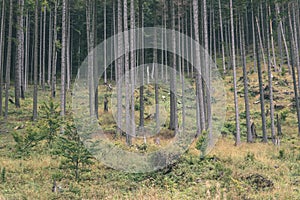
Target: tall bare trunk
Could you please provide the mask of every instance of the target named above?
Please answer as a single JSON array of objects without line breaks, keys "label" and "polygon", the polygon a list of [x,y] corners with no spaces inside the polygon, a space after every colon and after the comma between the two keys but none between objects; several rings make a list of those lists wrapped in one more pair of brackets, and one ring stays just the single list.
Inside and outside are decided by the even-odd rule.
[{"label": "tall bare trunk", "polygon": [[[131,51],[130,54],[131,76],[130,74],[131,78],[131,114],[131,135],[135,136],[135,98],[134,94],[135,86],[135,74],[136,56],[135,52]],[[131,0],[130,3],[130,30],[131,28],[130,35],[130,49],[133,50],[135,46],[135,35],[133,30],[135,27],[135,13],[134,0]]]},{"label": "tall bare trunk", "polygon": [[245,42],[243,24],[240,23],[240,49],[242,58],[243,74],[244,92],[245,108],[246,114],[246,118],[247,136],[247,142],[249,143],[253,142],[253,139],[251,130],[250,113],[249,100],[248,85],[248,81],[246,63],[246,55]]},{"label": "tall bare trunk", "polygon": [[[269,27],[267,22],[267,44],[268,62],[268,76],[269,92],[270,110],[271,128],[271,134],[273,143],[275,144],[275,129],[274,114],[274,110],[273,93],[272,78],[271,63],[270,46],[270,36],[272,39],[272,22],[270,19],[270,23]],[[273,54],[274,52],[273,45],[275,44],[272,44],[272,48]],[[269,16],[271,16],[271,14],[269,11]],[[274,53],[273,55],[275,57]],[[277,65],[275,64],[274,64],[275,66]],[[269,9],[270,11],[270,6]],[[271,32],[271,37],[270,35]]]},{"label": "tall bare trunk", "polygon": [[18,2],[19,12],[20,12],[17,18],[18,23],[17,38],[18,42],[17,49],[17,58],[15,66],[15,106],[18,108],[20,108],[20,104],[21,86],[21,68],[23,68],[23,60],[24,46],[24,42],[23,23],[23,10],[24,2],[23,0],[19,0]]},{"label": "tall bare trunk", "polygon": [[55,0],[54,16],[53,23],[54,23],[53,28],[54,33],[53,38],[53,43],[52,62],[52,76],[51,91],[52,97],[55,98],[56,96],[56,73],[57,55],[56,45],[57,35],[57,0]]},{"label": "tall bare trunk", "polygon": [[[201,68],[202,67],[198,66],[197,77],[197,109],[198,107],[197,112],[198,112],[197,116],[197,126],[198,130],[197,131],[197,135],[199,135],[205,128],[205,118],[204,109],[203,94],[202,75]],[[198,11],[199,7],[198,4],[198,0],[193,0],[193,14],[194,26],[195,42],[199,44],[200,40],[199,39],[199,22],[198,17],[199,19]],[[195,53],[198,55],[193,55],[195,60],[196,65],[200,65],[201,61],[201,54],[200,50],[199,45],[197,45],[196,45],[195,49]]]},{"label": "tall bare trunk", "polygon": [[240,129],[239,114],[238,101],[237,90],[237,86],[236,69],[236,65],[235,46],[235,41],[234,26],[233,13],[233,9],[232,0],[230,0],[230,12],[231,30],[231,36],[232,42],[231,40],[232,50],[232,56],[233,70],[234,88],[234,97],[235,111],[236,129],[236,136],[235,145],[239,145],[241,143],[240,138]]},{"label": "tall bare trunk", "polygon": [[51,86],[51,74],[52,58],[52,43],[53,45],[52,38],[53,31],[52,28],[53,28],[52,23],[52,12],[50,8],[49,24],[49,46],[48,50],[49,48],[48,55],[48,78],[47,80],[48,86]]},{"label": "tall bare trunk", "polygon": [[33,119],[34,121],[37,120],[38,115],[37,111],[38,97],[38,38],[39,40],[38,31],[38,17],[39,5],[39,1],[37,0],[35,2],[35,31],[34,52],[34,86],[33,103]]},{"label": "tall bare trunk", "polygon": [[8,38],[7,51],[6,68],[6,74],[5,79],[6,83],[5,90],[5,119],[7,119],[8,115],[8,105],[9,97],[10,79],[11,59],[12,40],[12,32],[13,14],[13,0],[10,0],[10,6],[9,23]]},{"label": "tall bare trunk", "polygon": [[61,98],[60,96],[61,103],[60,107],[61,109],[61,116],[64,116],[65,114],[65,107],[66,93],[65,91],[66,87],[65,83],[66,79],[66,57],[66,5],[66,0],[63,0],[62,3],[62,40],[61,59]]},{"label": "tall bare trunk", "polygon": [[0,116],[2,116],[3,110],[2,92],[3,76],[4,66],[3,68],[4,60],[4,40],[3,40],[5,33],[5,1],[3,1],[2,4],[2,10],[1,23],[1,27],[0,44]]}]

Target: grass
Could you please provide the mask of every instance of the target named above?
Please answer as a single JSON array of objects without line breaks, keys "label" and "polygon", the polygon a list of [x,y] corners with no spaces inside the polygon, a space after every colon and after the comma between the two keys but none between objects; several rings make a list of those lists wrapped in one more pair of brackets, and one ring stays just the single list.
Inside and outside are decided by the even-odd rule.
[{"label": "grass", "polygon": [[[9,117],[7,121],[0,119],[0,199],[147,199],[151,200],[162,199],[300,199],[300,142],[297,136],[297,124],[295,111],[290,109],[291,96],[285,95],[285,91],[292,91],[291,77],[287,74],[283,77],[278,73],[273,73],[278,80],[274,82],[276,91],[273,96],[282,98],[276,103],[284,105],[284,109],[275,111],[275,113],[284,113],[286,117],[282,124],[283,139],[280,146],[274,146],[271,142],[264,144],[257,139],[255,143],[249,144],[245,143],[246,138],[245,131],[242,131],[242,145],[234,147],[234,137],[232,133],[225,137],[219,139],[215,147],[205,159],[199,160],[200,152],[195,148],[196,142],[192,144],[188,150],[174,165],[156,172],[139,174],[130,174],[111,169],[98,162],[90,166],[90,171],[83,174],[80,182],[74,181],[72,171],[61,166],[61,157],[52,155],[46,150],[34,152],[28,157],[16,158],[15,153],[14,141],[11,132],[16,131],[22,131],[26,129],[14,130],[14,128],[23,124],[29,127],[31,115],[32,92],[30,87],[26,95],[26,99],[21,101],[21,109],[17,109],[10,103],[9,108]],[[114,119],[110,110],[107,114],[103,112],[103,98],[106,91],[104,87],[100,87],[99,99],[99,121],[103,126],[105,133],[113,141],[126,148],[124,136],[118,141],[112,139],[115,129]],[[227,93],[226,124],[234,124],[233,93],[229,90],[232,86],[232,76],[226,75],[224,80]],[[254,103],[260,96],[250,96],[251,117],[257,126],[258,135],[261,135],[260,105]],[[252,90],[258,90],[257,73],[249,74],[249,83]],[[169,139],[170,131],[163,129],[160,134],[161,146],[167,145]],[[41,92],[39,96],[39,107],[43,101],[49,101],[50,91]],[[56,193],[51,192],[54,178],[64,191]],[[146,140],[150,151],[154,151],[158,148],[153,138]],[[151,107],[154,101],[152,96],[147,104],[146,113],[152,113]],[[240,113],[244,112],[244,103],[243,98],[239,96],[239,103]],[[278,84],[286,79],[289,84],[287,87]],[[273,182],[271,187],[261,187],[269,181]],[[143,143],[142,139],[133,141],[138,145]],[[238,88],[243,89],[243,83],[239,80]],[[242,71],[238,69],[238,80],[242,75]],[[148,87],[149,92],[154,94],[153,87]],[[245,124],[245,119],[241,118],[241,124]],[[258,179],[253,178],[259,175],[264,178]],[[267,132],[270,136],[270,127]],[[169,105],[166,103],[166,111]],[[66,106],[70,108],[70,103]],[[54,99],[58,102],[59,98]],[[136,151],[133,147],[131,150]]]}]

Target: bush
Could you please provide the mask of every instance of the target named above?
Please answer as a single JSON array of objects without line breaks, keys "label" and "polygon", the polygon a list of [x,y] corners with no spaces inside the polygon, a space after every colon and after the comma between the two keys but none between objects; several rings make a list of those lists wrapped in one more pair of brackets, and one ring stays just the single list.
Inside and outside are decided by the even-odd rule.
[{"label": "bush", "polygon": [[60,116],[60,112],[58,109],[59,105],[55,105],[55,104],[51,98],[48,105],[45,101],[41,107],[40,117],[38,121],[33,123],[26,128],[24,133],[17,132],[13,132],[13,137],[16,144],[16,151],[18,156],[29,155],[31,150],[43,141],[46,140],[48,145],[51,149],[52,144],[56,137],[58,133],[63,122]]},{"label": "bush", "polygon": [[83,143],[80,139],[79,135],[74,124],[70,123],[72,124],[67,124],[65,128],[63,133],[57,138],[56,145],[53,152],[55,154],[63,157],[64,159],[61,164],[65,168],[73,170],[75,179],[76,181],[80,181],[80,173],[83,172],[88,171],[85,167],[88,165],[92,164],[92,158],[93,158],[89,151],[86,149]]},{"label": "bush", "polygon": [[208,144],[209,140],[207,131],[202,131],[202,133],[198,139],[196,143],[196,149],[198,149],[201,153],[200,157],[201,159],[205,158],[206,152],[206,151]]}]

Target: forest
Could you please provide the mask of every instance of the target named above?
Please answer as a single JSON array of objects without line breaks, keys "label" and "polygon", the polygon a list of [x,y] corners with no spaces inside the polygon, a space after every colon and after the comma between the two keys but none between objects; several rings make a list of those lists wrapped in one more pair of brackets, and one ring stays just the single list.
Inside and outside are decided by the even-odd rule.
[{"label": "forest", "polygon": [[300,199],[300,192],[300,4],[298,0],[87,0],[0,0],[0,199],[260,199]]}]

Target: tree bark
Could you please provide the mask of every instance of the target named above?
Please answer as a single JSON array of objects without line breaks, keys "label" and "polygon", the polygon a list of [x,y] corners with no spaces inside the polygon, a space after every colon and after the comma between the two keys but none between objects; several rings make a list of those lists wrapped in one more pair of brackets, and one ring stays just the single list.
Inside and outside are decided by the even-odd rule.
[{"label": "tree bark", "polygon": [[5,26],[5,1],[3,1],[2,4],[2,10],[1,23],[1,27],[0,44],[0,117],[2,116],[3,112],[3,107],[2,94],[3,76],[4,66],[3,68],[4,60],[4,44]]},{"label": "tree bark", "polygon": [[66,69],[66,5],[66,0],[63,0],[62,3],[62,40],[61,59],[61,98],[60,96],[61,104],[60,106],[61,110],[61,116],[64,117],[65,115],[65,109],[66,101],[65,103],[66,97],[66,93],[65,91],[66,87],[65,83],[66,79],[66,73],[65,75]]},{"label": "tree bark", "polygon": [[240,130],[239,113],[238,102],[237,91],[237,87],[236,70],[236,66],[235,47],[235,39],[234,28],[233,13],[233,9],[232,0],[230,0],[230,13],[231,31],[231,35],[232,43],[231,41],[232,49],[232,58],[233,70],[234,88],[234,97],[235,111],[236,129],[235,145],[237,146],[240,145],[241,141],[240,138]]},{"label": "tree bark", "polygon": [[202,74],[200,66],[201,60],[200,61],[201,55],[200,48],[199,48],[200,43],[199,36],[199,17],[198,12],[199,8],[198,4],[198,0],[193,0],[193,12],[194,28],[195,40],[199,45],[196,45],[195,49],[195,53],[198,55],[193,55],[194,59],[196,59],[195,62],[196,65],[200,65],[198,66],[197,77],[197,81],[196,79],[197,85],[197,111],[197,135],[198,137],[205,128],[205,119],[204,108],[203,95]]},{"label": "tree bark", "polygon": [[16,108],[20,108],[20,104],[21,86],[21,67],[22,69],[24,65],[23,61],[24,45],[23,20],[23,14],[24,0],[19,0],[18,3],[19,12],[20,12],[17,18],[18,23],[17,38],[18,42],[17,49],[17,58],[15,66],[15,104]]},{"label": "tree bark", "polygon": [[243,74],[244,92],[245,109],[246,113],[246,118],[247,136],[247,142],[249,143],[253,142],[253,139],[251,130],[250,113],[248,89],[248,81],[246,63],[246,53],[245,42],[243,24],[240,24],[240,44],[241,48],[240,49],[242,58]]},{"label": "tree bark", "polygon": [[13,0],[10,0],[10,9],[9,20],[8,37],[7,51],[6,68],[6,74],[5,79],[6,83],[5,90],[5,119],[7,119],[8,115],[8,105],[9,97],[10,79],[11,59],[12,39],[12,32],[13,14]]},{"label": "tree bark", "polygon": [[[261,69],[259,53],[258,46],[258,42],[256,39],[256,49],[257,65],[258,73],[259,85],[260,95],[261,113],[262,123],[263,141],[265,143],[267,143],[266,123],[265,114],[264,97],[264,91],[263,86],[262,73]],[[257,26],[257,29],[259,29],[259,26]]]},{"label": "tree bark", "polygon": [[34,51],[34,85],[33,102],[33,119],[34,121],[37,120],[38,115],[37,111],[38,97],[38,41],[39,37],[38,32],[38,18],[39,4],[39,0],[36,0],[35,3],[35,30]]},{"label": "tree bark", "polygon": [[222,56],[222,61],[224,75],[226,72],[226,67],[225,54],[224,43],[223,28],[222,10],[220,9],[222,8],[221,5],[221,0],[217,1],[219,2],[219,8],[220,24],[220,30],[221,40]]},{"label": "tree bark", "polygon": [[53,28],[54,33],[53,42],[53,50],[52,57],[53,55],[52,62],[52,76],[51,93],[52,97],[55,98],[56,96],[56,73],[57,55],[56,47],[57,33],[57,0],[55,0],[54,16],[53,23],[54,23]]},{"label": "tree bark", "polygon": [[[271,127],[271,131],[272,141],[275,145],[275,130],[274,113],[274,108],[273,95],[272,76],[271,65],[270,46],[270,32],[271,34],[271,39],[273,55],[274,61],[275,61],[274,47],[274,43],[272,41],[272,21],[270,18],[270,25],[269,27],[267,22],[267,44],[268,62],[268,78],[269,92],[270,110]],[[271,16],[270,7],[269,8],[269,16]],[[276,62],[274,65],[276,66]]]}]

